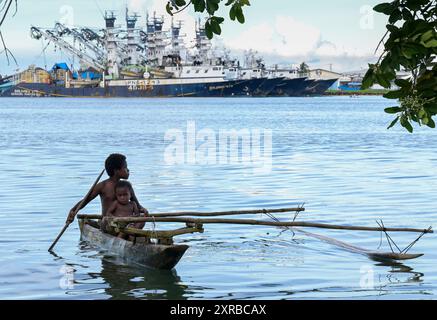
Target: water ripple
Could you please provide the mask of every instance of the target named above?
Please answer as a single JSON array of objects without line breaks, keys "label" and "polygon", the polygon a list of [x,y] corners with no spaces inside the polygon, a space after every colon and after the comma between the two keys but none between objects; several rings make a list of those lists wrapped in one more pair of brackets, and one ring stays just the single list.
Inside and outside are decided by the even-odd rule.
[{"label": "water ripple", "polygon": [[[141,203],[153,212],[186,211],[214,211],[235,209],[292,207],[305,203],[306,211],[299,215],[298,220],[351,225],[376,226],[375,220],[382,219],[386,225],[423,228],[437,221],[437,214],[432,204],[437,188],[436,154],[437,146],[436,131],[423,128],[411,135],[399,128],[385,129],[391,118],[382,111],[391,102],[379,97],[352,99],[346,97],[251,99],[131,99],[127,102],[121,99],[3,99],[0,108],[0,161],[3,185],[0,191],[0,254],[2,265],[0,272],[0,299],[323,299],[434,299],[437,289],[435,235],[426,235],[412,250],[426,255],[405,264],[382,264],[301,235],[270,228],[235,225],[206,225],[204,234],[181,236],[178,241],[191,246],[174,271],[140,270],[79,241],[79,232],[76,223],[69,228],[58,245],[56,255],[47,254],[47,248],[64,224],[67,212],[86,192],[103,166],[103,161],[109,153],[120,152],[127,154],[133,184]],[[194,165],[190,164],[172,165],[165,164],[164,153],[168,143],[163,138],[168,129],[186,130],[187,121],[195,121],[197,129],[273,129],[272,169],[265,174],[239,164]],[[318,232],[375,250],[380,244],[380,233],[323,230]],[[402,247],[414,240],[415,234],[392,234]],[[360,286],[364,270],[371,270],[373,285],[369,287]],[[74,280],[70,287],[65,287],[65,268],[72,268]],[[87,213],[100,212],[99,202],[95,201],[86,208]],[[278,219],[290,221],[293,214],[277,214]],[[246,215],[239,218],[267,219],[259,215]]]}]

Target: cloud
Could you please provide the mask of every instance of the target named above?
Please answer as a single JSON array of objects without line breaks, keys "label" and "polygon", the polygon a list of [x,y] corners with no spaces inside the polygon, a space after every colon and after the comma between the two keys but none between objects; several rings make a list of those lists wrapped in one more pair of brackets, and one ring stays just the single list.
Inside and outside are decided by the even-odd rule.
[{"label": "cloud", "polygon": [[277,16],[274,26],[276,33],[280,39],[279,44],[275,41],[275,48],[279,54],[286,56],[294,54],[294,55],[307,54],[314,50],[320,40],[321,34],[320,30],[315,27],[302,22],[288,16]]},{"label": "cloud", "polygon": [[129,9],[133,11],[140,12],[144,9],[147,3],[147,1],[139,0],[129,0],[128,5]]},{"label": "cloud", "polygon": [[225,40],[225,44],[234,49],[247,49],[251,48],[262,53],[273,53],[284,56],[292,56],[308,54],[316,48],[321,36],[320,31],[316,28],[288,16],[277,16],[273,24],[264,22],[246,29],[239,35],[230,39]]},{"label": "cloud", "polygon": [[368,61],[374,60],[374,53],[362,51],[329,41],[324,39],[321,30],[311,25],[289,16],[278,15],[274,19],[273,23],[262,22],[246,29],[240,34],[224,40],[225,45],[231,49],[241,53],[245,50],[251,49],[255,50],[264,57],[267,63],[280,64],[296,64],[304,61],[314,64],[310,67],[322,67],[327,68],[328,65],[333,65],[334,70],[343,71],[353,68],[366,67]]}]

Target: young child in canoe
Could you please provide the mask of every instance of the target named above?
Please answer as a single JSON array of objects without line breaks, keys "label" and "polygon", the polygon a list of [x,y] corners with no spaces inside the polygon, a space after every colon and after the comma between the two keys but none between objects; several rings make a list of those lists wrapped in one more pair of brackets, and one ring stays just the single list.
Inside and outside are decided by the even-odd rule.
[{"label": "young child in canoe", "polygon": [[[120,180],[115,187],[115,194],[116,200],[112,203],[108,209],[102,222],[102,226],[104,226],[106,232],[116,235],[121,238],[128,238],[123,233],[115,234],[114,229],[108,225],[105,219],[109,217],[126,217],[139,216],[139,210],[136,202],[131,200],[131,194],[132,186],[128,181],[124,180]],[[144,225],[144,223],[132,223],[127,226],[137,228],[141,227],[140,230]]]},{"label": "young child in canoe", "polygon": [[[107,214],[108,210],[116,199],[115,187],[119,181],[124,181],[120,179],[129,179],[129,170],[127,164],[126,157],[121,154],[112,154],[105,160],[105,168],[109,178],[97,184],[94,188],[90,195],[82,205],[80,209],[84,208],[86,205],[98,196],[100,196],[103,218]],[[148,211],[141,206],[137,198],[131,185],[129,183],[129,188],[130,200],[136,205],[138,212],[147,215]],[[72,222],[74,219],[74,212],[81,202],[80,200],[70,211],[66,222]],[[102,219],[102,230],[105,232],[109,231],[106,225],[105,219]],[[144,227],[144,223],[138,223],[133,227],[141,229]]]}]

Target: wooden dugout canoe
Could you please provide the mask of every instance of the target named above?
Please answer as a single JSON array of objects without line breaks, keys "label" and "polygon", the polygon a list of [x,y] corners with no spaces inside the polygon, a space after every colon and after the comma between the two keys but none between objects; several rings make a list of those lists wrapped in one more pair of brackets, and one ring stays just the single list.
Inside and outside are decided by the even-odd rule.
[{"label": "wooden dugout canoe", "polygon": [[117,256],[129,263],[150,268],[170,270],[176,266],[188,248],[188,245],[184,245],[144,243],[134,243],[102,232],[98,226],[97,222],[85,219],[78,219],[81,233],[81,240],[85,241],[94,246],[105,250],[108,254]]}]

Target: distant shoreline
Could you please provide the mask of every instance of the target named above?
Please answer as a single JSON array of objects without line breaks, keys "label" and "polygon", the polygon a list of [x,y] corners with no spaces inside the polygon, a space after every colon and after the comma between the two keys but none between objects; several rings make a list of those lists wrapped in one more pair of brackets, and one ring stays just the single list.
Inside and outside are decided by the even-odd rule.
[{"label": "distant shoreline", "polygon": [[381,89],[367,89],[365,90],[346,91],[334,90],[328,90],[323,94],[326,95],[337,95],[342,96],[344,95],[351,96],[358,95],[356,96],[363,95],[382,95],[390,91],[391,90]]}]

